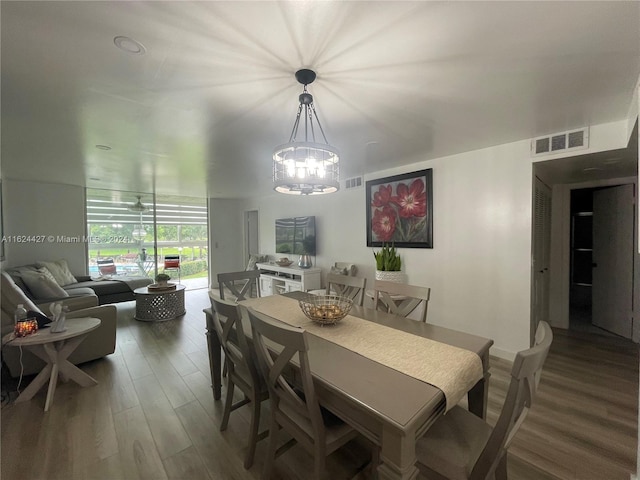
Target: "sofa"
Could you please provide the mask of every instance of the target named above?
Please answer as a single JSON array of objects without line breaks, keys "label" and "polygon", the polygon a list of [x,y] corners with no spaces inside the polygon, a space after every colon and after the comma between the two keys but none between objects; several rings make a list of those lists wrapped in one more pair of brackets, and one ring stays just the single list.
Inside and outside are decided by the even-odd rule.
[{"label": "sofa", "polygon": [[[89,333],[85,339],[71,355],[68,360],[75,364],[79,364],[106,356],[115,352],[116,342],[117,308],[113,305],[97,306],[98,297],[94,294],[76,297],[67,297],[63,302],[69,309],[66,318],[75,318],[92,317],[101,319],[101,325],[95,330]],[[13,316],[18,304],[23,304],[27,310],[51,316],[47,308],[49,303],[41,304],[46,308],[41,308],[33,302],[13,280],[7,272],[1,272],[0,277],[0,295],[1,333],[3,337],[13,331],[14,323]],[[22,349],[22,363],[20,359],[20,349],[5,345],[2,349],[2,359],[8,368],[12,377],[35,374],[41,371],[45,364],[42,360],[26,350]]]},{"label": "sofa", "polygon": [[133,289],[146,286],[152,283],[151,279],[143,277],[117,276],[94,279],[89,276],[83,276],[73,275],[69,270],[65,260],[56,261],[38,262],[34,264],[15,267],[5,270],[18,286],[35,304],[40,305],[62,300],[67,303],[67,297],[74,298],[95,296],[99,305],[135,300]]}]

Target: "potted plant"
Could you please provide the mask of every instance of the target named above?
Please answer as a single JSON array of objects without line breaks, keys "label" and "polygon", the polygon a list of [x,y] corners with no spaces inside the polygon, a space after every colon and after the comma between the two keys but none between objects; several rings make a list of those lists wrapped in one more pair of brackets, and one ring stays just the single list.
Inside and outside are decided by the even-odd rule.
[{"label": "potted plant", "polygon": [[160,286],[167,286],[168,282],[169,281],[171,277],[168,275],[164,273],[159,273],[161,274],[156,275],[155,279],[157,284]]},{"label": "potted plant", "polygon": [[404,274],[401,273],[402,262],[400,256],[393,245],[383,244],[382,249],[377,252],[373,252],[376,262],[376,280],[391,281],[400,283],[404,281]]}]

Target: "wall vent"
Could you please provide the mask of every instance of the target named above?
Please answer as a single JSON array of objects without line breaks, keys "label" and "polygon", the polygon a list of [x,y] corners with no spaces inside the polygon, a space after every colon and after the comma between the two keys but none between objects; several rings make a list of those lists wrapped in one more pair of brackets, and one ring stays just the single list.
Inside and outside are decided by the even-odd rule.
[{"label": "wall vent", "polygon": [[363,186],[363,179],[362,175],[357,177],[353,177],[353,178],[346,179],[345,184],[345,188],[348,189],[354,188],[358,188]]},{"label": "wall vent", "polygon": [[532,139],[531,144],[531,155],[534,156],[548,155],[558,153],[564,151],[584,149],[588,148],[589,132],[588,127],[580,129],[549,135]]}]

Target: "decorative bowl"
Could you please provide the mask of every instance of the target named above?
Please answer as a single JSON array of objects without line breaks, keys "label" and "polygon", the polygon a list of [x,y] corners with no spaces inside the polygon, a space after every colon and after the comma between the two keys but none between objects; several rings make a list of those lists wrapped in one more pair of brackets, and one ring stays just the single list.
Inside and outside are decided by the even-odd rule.
[{"label": "decorative bowl", "polygon": [[275,263],[280,266],[285,267],[289,266],[294,262],[286,258],[282,258],[284,259],[277,260]]},{"label": "decorative bowl", "polygon": [[353,300],[347,297],[336,295],[309,295],[303,299],[299,300],[299,304],[302,311],[309,319],[316,323],[323,325],[331,325],[336,323],[343,319],[349,312],[353,304]]}]

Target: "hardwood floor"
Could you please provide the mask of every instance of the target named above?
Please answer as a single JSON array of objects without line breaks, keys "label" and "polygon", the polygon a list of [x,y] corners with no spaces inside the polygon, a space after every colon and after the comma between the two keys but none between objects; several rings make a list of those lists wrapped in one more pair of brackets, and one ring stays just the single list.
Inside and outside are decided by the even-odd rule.
[{"label": "hardwood floor", "polygon": [[[249,419],[248,406],[233,413],[226,432],[218,431],[224,402],[213,400],[210,384],[203,309],[210,305],[206,290],[187,291],[187,313],[183,318],[163,323],[144,323],[133,320],[134,302],[120,303],[116,354],[81,366],[100,383],[95,387],[83,388],[72,382],[59,384],[49,413],[43,412],[46,390],[40,391],[31,402],[4,405],[1,417],[1,473],[4,480],[25,479],[173,479],[196,480],[259,479],[266,442],[259,442],[254,466],[248,472],[242,467]],[[515,439],[509,453],[509,478],[514,479],[627,479],[635,471],[638,399],[638,352],[636,344],[615,338],[557,330],[534,406]],[[368,460],[367,446],[355,441],[329,458],[330,479],[352,478]],[[488,421],[494,422],[502,407],[511,363],[492,357]],[[312,466],[311,456],[296,446],[276,461],[277,479],[305,480]]]}]

